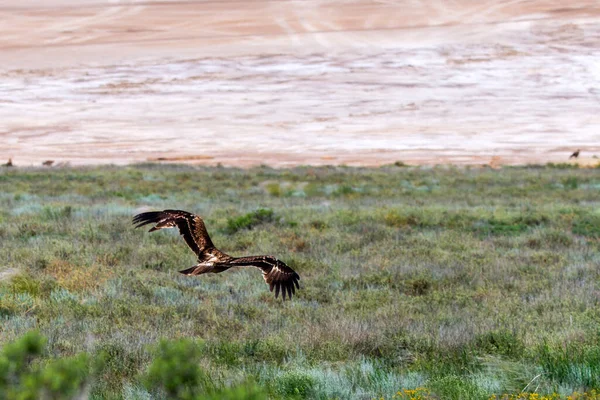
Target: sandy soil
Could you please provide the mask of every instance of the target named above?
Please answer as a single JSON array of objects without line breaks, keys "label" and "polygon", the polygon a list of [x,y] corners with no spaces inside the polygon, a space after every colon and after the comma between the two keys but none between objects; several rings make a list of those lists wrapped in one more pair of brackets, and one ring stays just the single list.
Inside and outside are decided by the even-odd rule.
[{"label": "sandy soil", "polygon": [[579,147],[583,163],[594,163],[600,154],[600,3],[596,0],[492,0],[243,0],[182,1],[68,0],[0,1],[0,161],[12,157],[15,165],[39,165],[47,159],[74,164],[112,163],[117,164],[146,161],[249,166],[257,164],[280,166],[307,164],[382,165],[400,160],[410,164],[516,164],[567,160],[568,155]]}]

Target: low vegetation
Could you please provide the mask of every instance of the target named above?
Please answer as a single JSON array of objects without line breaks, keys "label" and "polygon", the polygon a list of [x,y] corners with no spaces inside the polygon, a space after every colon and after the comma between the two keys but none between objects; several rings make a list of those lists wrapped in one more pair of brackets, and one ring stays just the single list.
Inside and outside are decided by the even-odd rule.
[{"label": "low vegetation", "polygon": [[[86,397],[94,399],[288,399],[597,399],[600,388],[600,177],[597,170],[565,168],[556,165],[498,169],[417,168],[398,164],[375,169],[331,167],[276,170],[263,167],[248,170],[181,166],[142,165],[131,167],[28,169],[0,169],[0,397],[25,399]],[[140,211],[179,208],[203,215],[215,245],[233,255],[272,254],[284,260],[301,274],[301,287],[293,301],[275,300],[256,269],[242,269],[219,275],[188,277],[176,273],[196,261],[175,230],[149,233],[131,228],[131,217]]]}]

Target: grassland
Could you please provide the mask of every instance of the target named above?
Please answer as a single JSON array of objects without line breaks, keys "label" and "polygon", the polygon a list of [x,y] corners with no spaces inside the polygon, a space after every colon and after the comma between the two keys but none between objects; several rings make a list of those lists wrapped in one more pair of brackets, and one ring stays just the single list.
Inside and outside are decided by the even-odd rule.
[{"label": "grassland", "polygon": [[[3,169],[0,173],[0,374],[0,393],[44,393],[49,398],[66,398],[78,393],[96,399],[207,398],[274,398],[345,399],[400,398],[415,389],[425,397],[445,399],[485,399],[524,392],[560,396],[600,389],[600,178],[598,170],[535,166],[497,170],[387,166],[376,170],[334,167],[276,170],[264,167],[249,170],[179,166],[141,165],[127,168]],[[154,233],[132,229],[131,218],[136,212],[176,207],[203,215],[215,245],[231,255],[274,254],[301,274],[301,289],[292,302],[276,300],[255,269],[189,278],[176,272],[195,263],[193,254],[174,230]]]}]

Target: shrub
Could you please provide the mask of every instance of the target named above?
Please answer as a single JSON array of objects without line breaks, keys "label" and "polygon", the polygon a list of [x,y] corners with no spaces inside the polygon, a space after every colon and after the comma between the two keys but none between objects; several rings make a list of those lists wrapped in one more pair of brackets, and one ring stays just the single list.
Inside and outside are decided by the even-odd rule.
[{"label": "shrub", "polygon": [[1,363],[5,368],[1,371],[5,372],[2,376],[3,380],[9,378],[10,374],[17,374],[25,370],[25,369],[34,358],[42,354],[46,341],[38,332],[33,331],[26,334],[16,341],[5,345],[0,356]]},{"label": "shrub", "polygon": [[255,226],[264,223],[272,222],[274,219],[274,212],[270,209],[261,208],[253,212],[237,217],[228,219],[226,231],[228,234],[232,234],[240,230],[245,229],[251,229]]},{"label": "shrub", "polygon": [[315,383],[315,379],[311,376],[305,373],[298,371],[289,371],[277,377],[274,383],[274,391],[285,398],[310,398],[313,393]]},{"label": "shrub", "polygon": [[214,384],[209,376],[199,367],[200,355],[200,349],[198,345],[189,340],[182,340],[171,342],[163,340],[159,345],[156,357],[151,364],[145,378],[146,387],[151,391],[162,391],[168,398],[187,399],[193,399],[202,394],[210,391],[214,388]]},{"label": "shrub", "polygon": [[431,288],[431,284],[429,280],[421,278],[422,279],[417,279],[411,282],[410,284],[410,288],[409,293],[416,296],[426,295],[430,289]]},{"label": "shrub", "polygon": [[545,216],[527,215],[519,215],[502,218],[493,217],[475,224],[474,227],[475,232],[486,235],[496,235],[513,236],[518,235],[526,231],[531,227],[538,226],[548,222],[548,220]]},{"label": "shrub", "polygon": [[418,217],[412,214],[406,213],[401,213],[396,210],[392,210],[385,214],[384,219],[385,224],[389,226],[396,227],[413,227],[420,226],[421,222]]},{"label": "shrub", "polygon": [[40,383],[42,388],[42,392],[50,396],[48,398],[62,398],[69,399],[74,398],[81,393],[89,374],[89,358],[85,353],[80,355],[54,360],[48,363],[40,372]]},{"label": "shrub", "polygon": [[38,332],[33,331],[26,334],[16,341],[5,345],[0,356],[0,393],[10,399],[34,400],[42,397],[51,398],[63,398],[68,399],[80,394],[89,374],[89,365],[87,355],[83,354],[76,356],[50,361],[44,364],[35,361],[42,355],[46,341]]},{"label": "shrub", "polygon": [[577,189],[579,185],[579,181],[577,177],[573,176],[572,176],[565,178],[563,181],[563,186],[568,189],[573,189],[571,190]]},{"label": "shrub", "polygon": [[600,238],[600,217],[596,215],[580,215],[573,223],[572,230],[573,234],[579,235],[592,238]]},{"label": "shrub", "polygon": [[11,281],[11,291],[14,293],[26,293],[36,298],[41,292],[41,287],[40,282],[29,275],[20,274],[13,277]]},{"label": "shrub", "polygon": [[266,189],[268,193],[272,196],[276,197],[280,197],[282,195],[282,191],[280,186],[279,183],[274,182],[266,185]]}]

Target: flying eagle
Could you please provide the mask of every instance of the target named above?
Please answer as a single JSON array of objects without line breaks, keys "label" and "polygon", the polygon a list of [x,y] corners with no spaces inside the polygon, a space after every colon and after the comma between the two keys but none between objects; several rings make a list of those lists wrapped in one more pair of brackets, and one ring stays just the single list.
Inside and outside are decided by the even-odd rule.
[{"label": "flying eagle", "polygon": [[277,298],[281,290],[284,301],[286,296],[291,299],[297,287],[299,290],[299,275],[291,268],[281,261],[272,256],[268,255],[241,257],[232,257],[218,250],[213,244],[208,234],[203,220],[200,216],[181,210],[166,210],[162,211],[147,212],[136,215],[133,220],[136,229],[150,223],[157,224],[148,231],[152,232],[161,229],[177,227],[187,244],[198,257],[198,264],[190,268],[178,272],[187,275],[198,275],[211,272],[219,273],[234,267],[244,267],[251,266],[259,268],[262,272],[264,280],[269,286],[271,291],[275,290],[275,297]]},{"label": "flying eagle", "polygon": [[578,158],[579,154],[580,154],[580,150],[579,149],[577,150],[573,153],[571,155],[569,158],[569,159],[574,158]]}]

